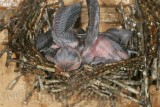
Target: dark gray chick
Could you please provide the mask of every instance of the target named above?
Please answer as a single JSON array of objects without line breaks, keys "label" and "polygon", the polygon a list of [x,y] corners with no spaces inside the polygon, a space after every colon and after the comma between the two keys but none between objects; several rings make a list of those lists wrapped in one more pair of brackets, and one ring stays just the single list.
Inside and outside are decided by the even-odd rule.
[{"label": "dark gray chick", "polygon": [[53,40],[51,31],[47,31],[46,33],[42,33],[41,35],[36,36],[35,41],[34,39],[35,43],[36,49],[41,52],[46,52],[51,45],[53,44]]},{"label": "dark gray chick", "polygon": [[36,49],[41,53],[45,55],[46,54],[51,53],[49,52],[55,53],[56,52],[58,48],[61,48],[53,42],[53,39],[51,31],[52,32],[51,30],[47,31],[46,33],[42,33],[41,35],[36,36],[35,41],[34,39],[35,43]]},{"label": "dark gray chick", "polygon": [[[75,49],[73,48],[77,47],[77,46],[79,42],[77,33],[75,29],[73,29],[73,27],[76,21],[80,14],[81,10],[81,3],[76,3],[74,4],[69,6],[61,7],[57,12],[54,19],[52,33],[53,40],[60,48],[57,52],[55,56],[52,53],[52,52],[45,55],[46,59],[51,62],[54,62],[57,68],[58,69],[62,71],[70,71],[75,70],[79,68],[81,64],[81,58],[79,52]],[[53,46],[50,48],[54,48]]]},{"label": "dark gray chick", "polygon": [[127,45],[128,43],[128,42],[133,35],[133,32],[127,29],[122,29],[110,28],[112,29],[109,29],[105,32],[104,33],[105,35],[118,43],[123,45]]}]

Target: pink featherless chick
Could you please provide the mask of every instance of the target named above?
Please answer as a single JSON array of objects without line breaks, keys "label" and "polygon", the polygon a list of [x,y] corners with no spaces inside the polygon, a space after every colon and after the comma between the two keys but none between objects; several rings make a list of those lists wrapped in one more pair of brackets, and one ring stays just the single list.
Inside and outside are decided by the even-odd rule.
[{"label": "pink featherless chick", "polygon": [[[116,41],[117,40],[111,37],[113,36],[109,37],[108,37],[104,34],[106,33],[99,33],[99,29],[100,15],[100,10],[99,5],[97,1],[98,0],[87,0],[88,10],[88,14],[89,18],[87,32],[87,37],[85,41],[85,45],[83,51],[81,55],[83,60],[83,63],[92,64],[106,63],[110,63],[118,61],[129,58],[129,56],[127,52],[127,50],[125,50],[121,44]],[[122,39],[122,37],[118,37],[123,41],[123,40],[126,41],[129,39]],[[111,32],[113,32],[112,30]]]}]

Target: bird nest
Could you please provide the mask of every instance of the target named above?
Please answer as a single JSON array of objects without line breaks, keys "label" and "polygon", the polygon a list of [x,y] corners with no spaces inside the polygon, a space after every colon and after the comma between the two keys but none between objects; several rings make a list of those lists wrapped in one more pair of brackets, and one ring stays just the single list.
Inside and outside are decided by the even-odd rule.
[{"label": "bird nest", "polygon": [[[6,65],[7,67],[11,61],[17,63],[17,68],[20,73],[8,86],[8,89],[12,89],[18,80],[21,76],[34,75],[35,77],[35,81],[31,90],[24,100],[24,103],[27,103],[30,97],[33,90],[44,90],[55,95],[57,100],[63,102],[63,100],[69,99],[73,96],[79,96],[69,105],[73,105],[83,100],[87,97],[92,96],[97,96],[105,98],[109,96],[112,103],[110,104],[114,107],[114,97],[121,96],[131,100],[141,105],[147,106],[151,106],[149,88],[151,83],[153,83],[150,78],[155,81],[157,88],[159,87],[159,75],[158,71],[159,57],[159,47],[160,23],[159,2],[155,0],[152,1],[148,0],[136,0],[134,6],[130,5],[126,6],[126,5],[120,4],[116,6],[111,6],[116,9],[119,16],[119,21],[124,28],[134,30],[134,36],[129,42],[129,47],[137,51],[138,55],[135,57],[125,60],[120,61],[115,63],[107,64],[91,65],[85,64],[77,70],[70,72],[64,72],[58,71],[53,63],[47,61],[44,57],[40,52],[36,50],[34,41],[35,37],[36,37],[44,32],[50,27],[52,26],[53,15],[57,10],[61,6],[57,3],[49,4],[46,3],[46,0],[26,0],[21,3],[17,12],[11,19],[9,23],[8,23],[0,29],[8,29],[9,35],[7,43],[4,43],[5,47],[0,53],[1,57],[3,53],[7,52],[7,58]],[[125,10],[126,7],[129,9],[131,14],[128,16]],[[16,54],[16,58],[12,58],[12,54]]]}]

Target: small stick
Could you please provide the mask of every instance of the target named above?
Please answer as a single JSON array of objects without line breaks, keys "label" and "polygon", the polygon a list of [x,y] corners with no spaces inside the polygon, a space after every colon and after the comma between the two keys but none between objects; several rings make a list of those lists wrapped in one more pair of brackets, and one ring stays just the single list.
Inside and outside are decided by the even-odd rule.
[{"label": "small stick", "polygon": [[71,104],[70,103],[70,107],[78,107],[76,105],[88,98],[92,93],[90,90],[91,89],[88,89],[84,90],[81,92],[77,92],[79,93],[75,95],[80,95],[76,100],[76,101]]},{"label": "small stick", "polygon": [[7,52],[7,60],[5,66],[7,66],[8,68],[10,61],[11,63],[12,51],[8,49]]},{"label": "small stick", "polygon": [[48,71],[51,72],[56,72],[58,74],[62,76],[69,77],[71,76],[66,72],[62,72],[60,71],[58,72],[57,70],[57,72],[54,70],[56,69],[51,67],[39,65],[34,65],[28,62],[25,62],[25,61],[12,58],[11,60],[10,58],[10,62],[22,63],[33,68],[35,68]]},{"label": "small stick", "polygon": [[66,88],[66,85],[62,84],[54,84],[50,85],[45,85],[43,86],[47,89],[59,89]]},{"label": "small stick", "polygon": [[[120,95],[121,96],[131,100],[140,104],[143,104],[144,103],[128,95],[126,95],[125,93],[121,92],[117,89],[112,86],[109,86],[109,85],[100,82],[99,80],[96,80],[95,82],[93,82],[94,84],[92,86],[97,87],[98,90],[100,90],[101,92],[97,91],[102,94],[102,95],[106,93],[106,94],[113,95],[111,94],[111,91],[108,90],[109,89],[113,91],[112,93],[115,94],[117,96]],[[100,87],[106,87],[107,89],[103,90],[98,89],[98,86],[100,86]],[[95,86],[96,84],[97,86]],[[110,93],[110,94],[109,93]]]},{"label": "small stick", "polygon": [[154,70],[152,70],[152,74],[150,75],[152,75],[152,79],[155,80],[157,80],[158,76],[157,78],[158,74],[158,58],[154,58],[153,61],[153,66]]},{"label": "small stick", "polygon": [[105,79],[128,79],[130,77],[128,76],[115,75],[106,75],[108,76],[103,76],[100,78]]},{"label": "small stick", "polygon": [[[116,88],[112,86],[111,86],[108,84],[102,83],[101,81],[97,80],[92,80],[90,83],[91,85],[94,84],[92,85],[101,86],[112,90],[116,90]],[[93,87],[94,86],[92,86],[92,87]],[[99,87],[97,87],[97,88],[98,88]]]},{"label": "small stick", "polygon": [[[114,91],[113,94],[117,96],[119,96],[119,95],[125,98],[130,99],[130,100],[140,104],[143,104],[143,102],[138,100],[137,99],[130,96],[124,93],[119,91],[120,90],[112,90]],[[102,93],[106,93],[106,90],[102,90]]]},{"label": "small stick", "polygon": [[38,74],[37,78],[40,88],[41,92],[42,91],[44,90],[44,86],[41,78]]},{"label": "small stick", "polygon": [[64,97],[63,98],[62,103],[62,107],[69,107],[68,100],[67,96],[66,96]]},{"label": "small stick", "polygon": [[51,28],[51,24],[49,20],[48,12],[48,8],[46,8],[45,11],[45,17],[47,21],[50,31],[52,27]]},{"label": "small stick", "polygon": [[51,84],[65,82],[61,80],[45,80],[45,84],[47,85]]},{"label": "small stick", "polygon": [[8,90],[12,90],[19,80],[22,75],[23,74],[19,74],[16,78],[9,83],[6,89]]},{"label": "small stick", "polygon": [[23,104],[27,105],[29,101],[30,100],[32,95],[33,95],[33,93],[35,90],[38,84],[38,83],[37,79],[33,85],[32,89],[29,91],[24,99]]},{"label": "small stick", "polygon": [[149,30],[147,29],[145,29],[143,28],[149,25],[145,24],[144,25],[144,21],[145,17],[144,19],[144,14],[142,10],[144,10],[141,8],[143,8],[142,4],[142,0],[136,0],[136,4],[138,9],[139,14],[141,21],[140,19],[141,24],[140,28],[141,32],[140,30],[142,37],[141,35],[142,39],[142,48],[143,46],[142,54],[146,55],[145,56],[145,60],[144,58],[145,64],[145,70],[143,71],[144,85],[142,84],[141,88],[142,92],[141,94],[143,95],[144,92],[144,94],[146,107],[150,107],[152,106],[151,103],[150,99],[149,86],[149,76],[148,72],[149,66],[148,62],[149,58],[148,56],[149,52],[148,41],[147,41],[149,37],[148,38],[148,34],[145,33]]},{"label": "small stick", "polygon": [[115,80],[107,79],[110,81],[116,84],[129,91],[136,94],[139,94],[140,92],[133,88],[129,86]]},{"label": "small stick", "polygon": [[11,61],[12,62],[20,63],[24,63],[24,64],[32,67],[35,68],[48,71],[51,72],[55,72],[55,68],[48,67],[46,66],[38,65],[34,65],[28,62],[25,62],[25,61],[12,58]]},{"label": "small stick", "polygon": [[[99,89],[92,89],[94,92],[100,96],[107,96],[111,94],[113,94],[107,90],[104,90],[107,92],[104,93],[100,91],[99,90]],[[96,87],[92,85],[93,88],[94,88]],[[98,88],[98,87],[97,86],[97,88]]]},{"label": "small stick", "polygon": [[137,85],[135,86],[140,85],[142,84],[142,80],[138,81],[126,80],[124,80],[121,82],[127,85]]},{"label": "small stick", "polygon": [[0,59],[6,51],[7,49],[6,45],[0,52]]},{"label": "small stick", "polygon": [[127,22],[127,17],[125,16],[124,7],[122,3],[121,2],[118,12],[120,13],[121,17],[122,18],[121,23],[124,23],[125,30],[126,29],[128,28],[127,24],[126,20]]},{"label": "small stick", "polygon": [[113,95],[111,95],[110,97],[109,95],[110,103],[111,107],[116,107],[116,105],[115,100]]},{"label": "small stick", "polygon": [[101,96],[100,100],[97,106],[98,107],[105,107],[106,99],[107,101],[106,96]]},{"label": "small stick", "polygon": [[158,67],[157,72],[157,76],[156,85],[156,89],[159,90],[160,80],[160,48],[159,44],[160,40],[159,41],[160,35],[160,25],[158,28],[157,34],[158,38],[157,36],[158,41],[157,39],[158,44],[157,42],[158,47],[157,45],[158,49],[157,50],[157,69]]},{"label": "small stick", "polygon": [[140,104],[143,105],[144,103],[143,102],[136,99],[132,97],[121,92],[119,92],[120,95],[125,98],[130,99],[130,100]]},{"label": "small stick", "polygon": [[139,0],[135,0],[135,5],[138,12],[138,16],[140,17],[140,24],[139,29],[140,35],[141,35],[139,39],[142,40],[138,42],[142,44],[138,46],[141,46],[139,47],[141,52],[142,52],[143,55],[145,51],[144,48],[145,50],[144,38],[145,40],[144,36],[143,31],[144,33],[143,25],[144,21],[144,17],[142,13],[142,8],[141,10],[140,5]]},{"label": "small stick", "polygon": [[53,89],[49,91],[53,93],[60,92],[61,92],[65,90],[66,88],[67,87],[63,87],[59,89]]}]

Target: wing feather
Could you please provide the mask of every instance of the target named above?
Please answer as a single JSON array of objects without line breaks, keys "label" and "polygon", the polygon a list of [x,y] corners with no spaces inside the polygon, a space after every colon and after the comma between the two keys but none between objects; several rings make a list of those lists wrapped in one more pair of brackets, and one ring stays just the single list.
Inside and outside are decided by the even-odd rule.
[{"label": "wing feather", "polygon": [[57,36],[66,31],[71,27],[73,27],[77,19],[80,15],[81,9],[81,3],[76,3],[69,6],[63,7],[58,10],[55,16],[53,23],[53,29],[55,32]]},{"label": "wing feather", "polygon": [[89,18],[88,23],[87,34],[87,38],[85,42],[86,45],[89,46],[93,44],[96,40],[98,36],[99,29],[100,15],[100,10],[99,5],[97,0],[87,0],[88,10],[88,16]]}]

